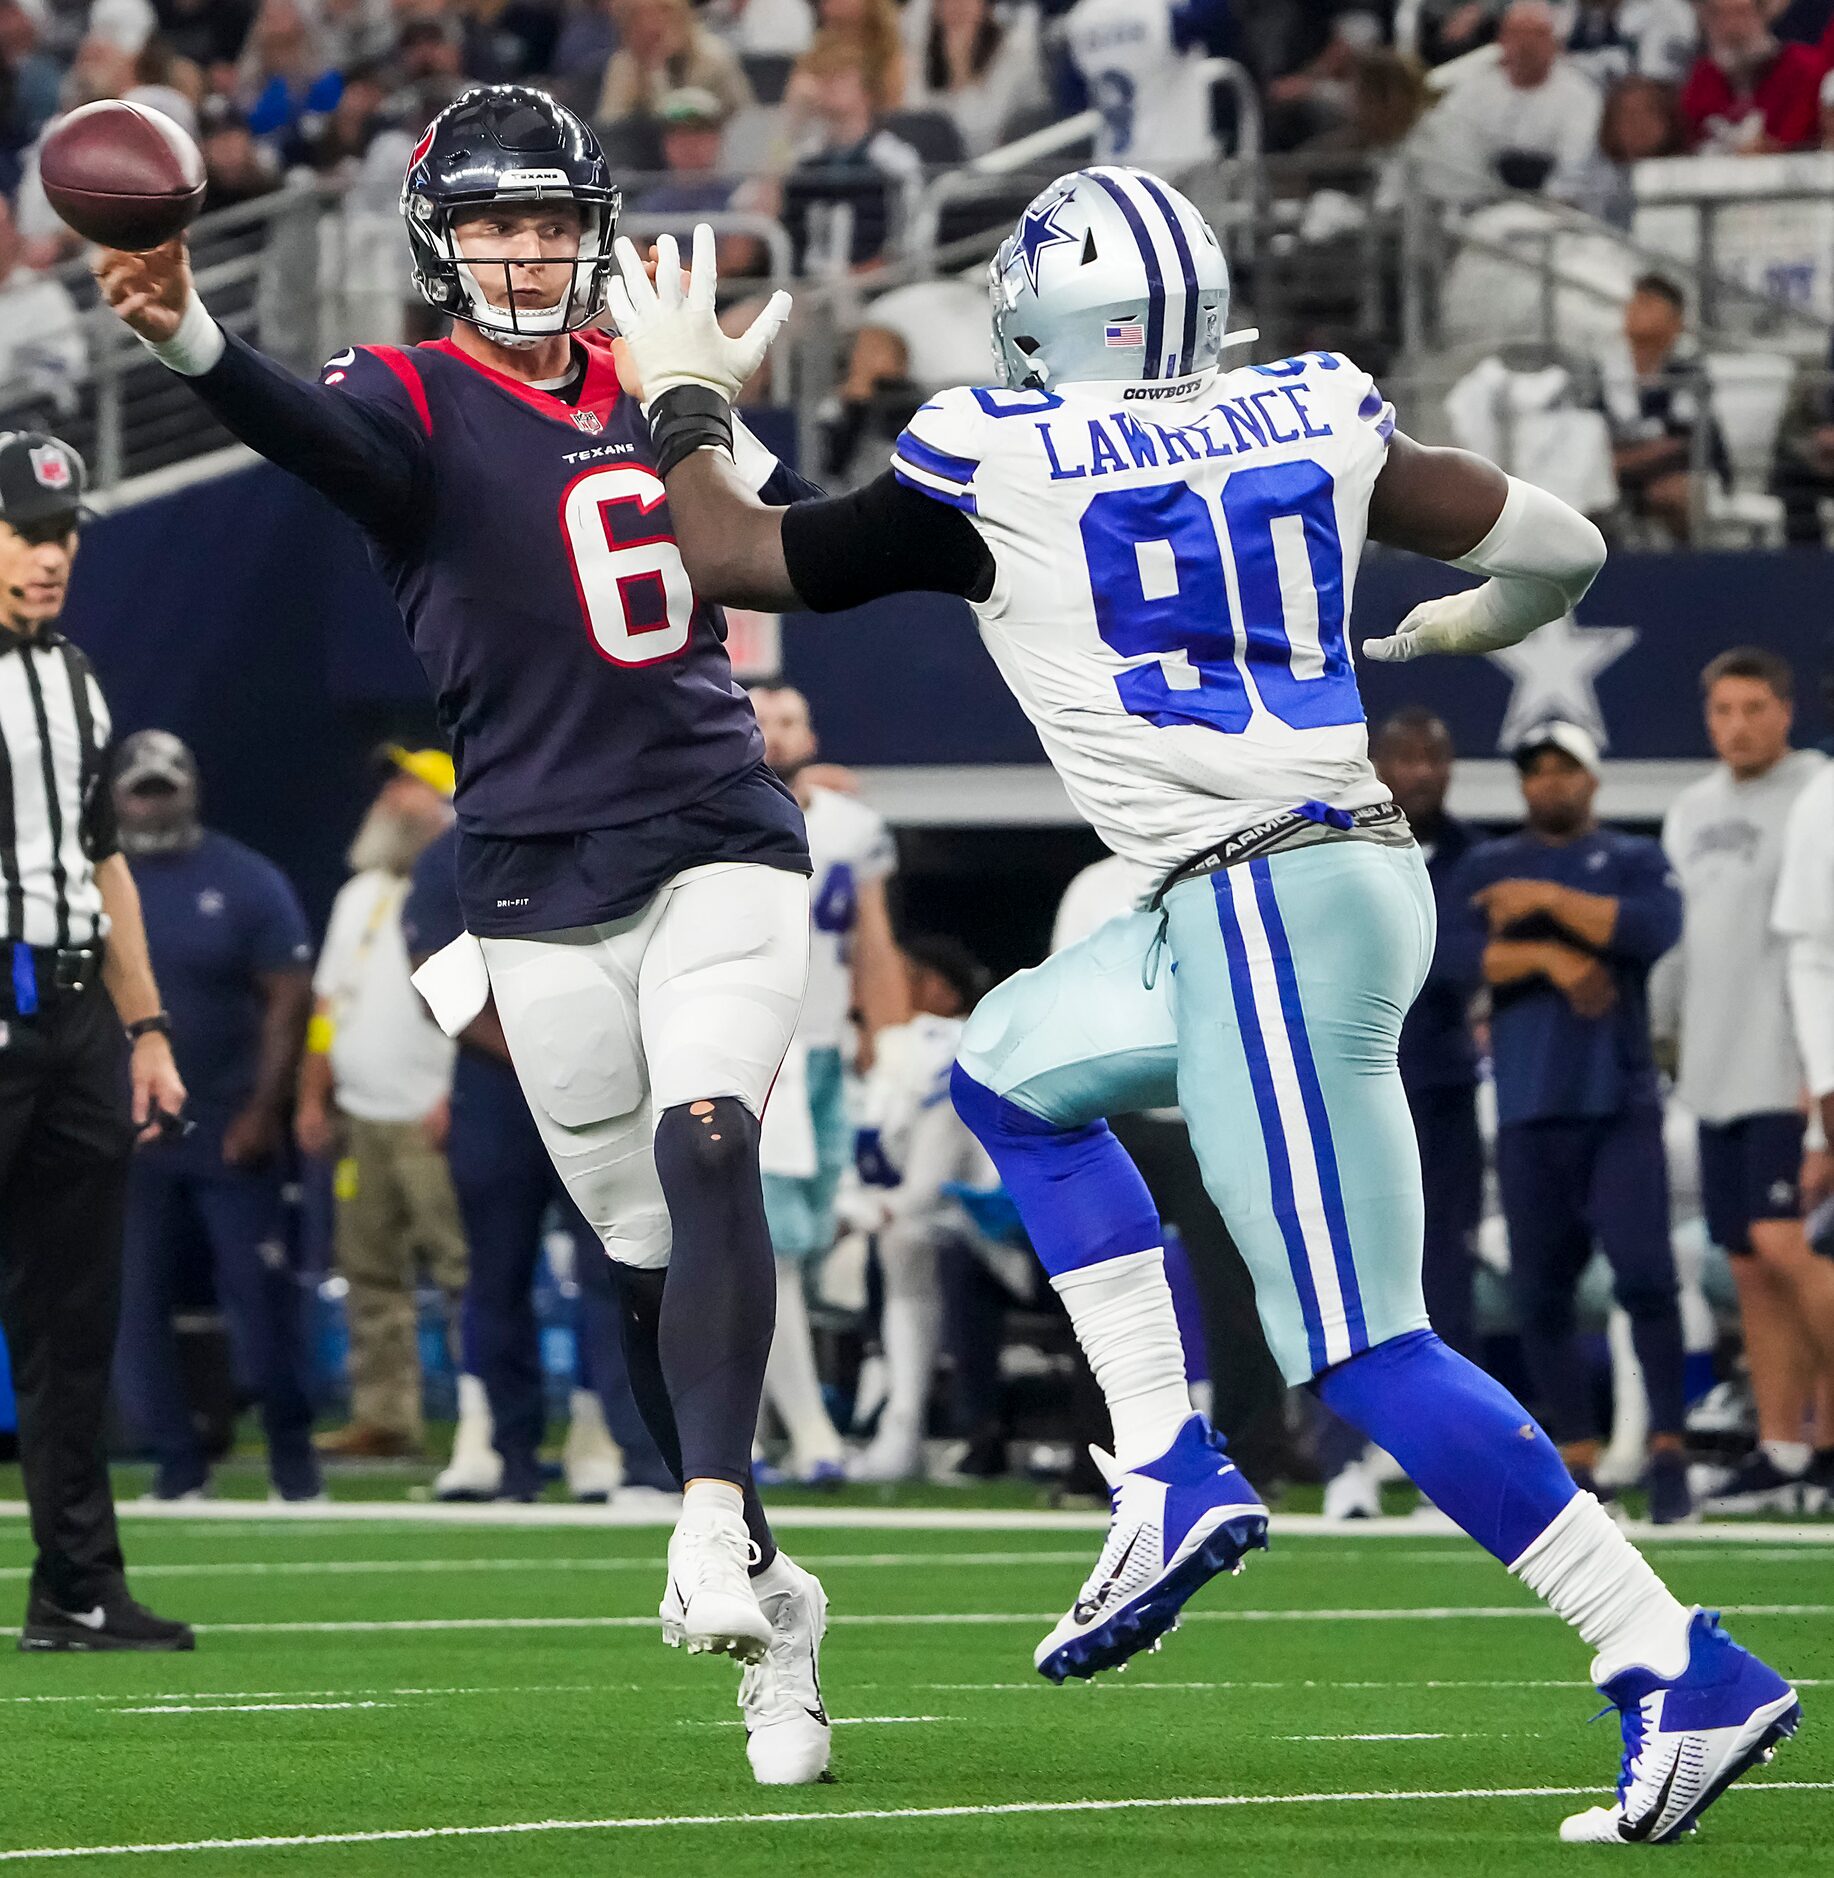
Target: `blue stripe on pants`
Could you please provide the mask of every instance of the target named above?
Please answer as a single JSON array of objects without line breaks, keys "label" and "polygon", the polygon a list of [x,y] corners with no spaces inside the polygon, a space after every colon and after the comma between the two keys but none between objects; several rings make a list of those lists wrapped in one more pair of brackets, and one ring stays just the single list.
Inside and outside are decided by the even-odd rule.
[{"label": "blue stripe on pants", "polygon": [[1290,944],[1279,908],[1266,858],[1249,863],[1257,900],[1267,935],[1289,1041],[1301,1089],[1339,1285],[1351,1355],[1369,1347],[1362,1302],[1355,1269],[1337,1159],[1329,1118],[1306,1026]]},{"label": "blue stripe on pants", "polygon": [[1294,1191],[1291,1167],[1270,1064],[1256,1005],[1245,942],[1234,906],[1226,871],[1213,876],[1213,892],[1228,962],[1232,994],[1253,1089],[1269,1171],[1273,1208],[1281,1231],[1304,1322],[1314,1372],[1326,1367],[1328,1361],[1320,1307]]}]

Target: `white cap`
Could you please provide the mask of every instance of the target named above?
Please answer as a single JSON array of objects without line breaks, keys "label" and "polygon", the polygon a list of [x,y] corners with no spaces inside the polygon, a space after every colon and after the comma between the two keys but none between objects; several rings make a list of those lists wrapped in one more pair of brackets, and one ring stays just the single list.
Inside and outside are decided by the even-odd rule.
[{"label": "white cap", "polygon": [[1518,741],[1512,753],[1512,758],[1519,770],[1526,770],[1536,755],[1549,748],[1559,750],[1595,777],[1601,773],[1601,755],[1598,741],[1590,731],[1570,721],[1550,720],[1534,728]]}]

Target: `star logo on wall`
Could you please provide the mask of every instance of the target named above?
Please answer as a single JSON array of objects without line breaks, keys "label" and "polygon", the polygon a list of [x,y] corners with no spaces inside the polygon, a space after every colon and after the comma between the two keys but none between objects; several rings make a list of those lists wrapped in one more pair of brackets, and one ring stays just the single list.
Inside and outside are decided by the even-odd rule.
[{"label": "star logo on wall", "polygon": [[1062,193],[1036,200],[1023,214],[1016,238],[1016,257],[1023,269],[1032,292],[1037,294],[1039,258],[1044,249],[1058,245],[1073,245],[1078,237],[1058,224],[1055,219],[1067,199]]},{"label": "star logo on wall", "polygon": [[1603,749],[1610,740],[1595,688],[1600,675],[1633,648],[1639,637],[1637,628],[1616,626],[1581,628],[1570,614],[1537,630],[1519,643],[1487,655],[1512,678],[1513,688],[1499,735],[1498,749],[1507,754],[1533,729],[1556,719],[1573,723],[1593,734]]}]

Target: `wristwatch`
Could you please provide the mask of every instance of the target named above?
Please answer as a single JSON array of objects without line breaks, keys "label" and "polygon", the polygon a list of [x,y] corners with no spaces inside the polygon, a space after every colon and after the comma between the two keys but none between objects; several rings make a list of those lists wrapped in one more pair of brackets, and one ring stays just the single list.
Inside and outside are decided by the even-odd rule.
[{"label": "wristwatch", "polygon": [[156,1034],[170,1038],[172,1031],[170,1015],[163,1011],[135,1021],[125,1027],[127,1038],[136,1042],[145,1035]]}]

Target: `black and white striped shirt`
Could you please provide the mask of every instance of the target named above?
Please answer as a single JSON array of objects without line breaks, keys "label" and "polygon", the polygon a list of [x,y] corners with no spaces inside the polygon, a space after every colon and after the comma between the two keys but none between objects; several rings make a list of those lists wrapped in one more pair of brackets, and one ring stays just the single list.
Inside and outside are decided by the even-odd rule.
[{"label": "black and white striped shirt", "polygon": [[88,661],[79,649],[54,631],[40,630],[30,641],[0,628],[0,939],[46,948],[94,946],[107,931],[94,866],[115,852],[118,844],[107,776],[112,721]]}]

